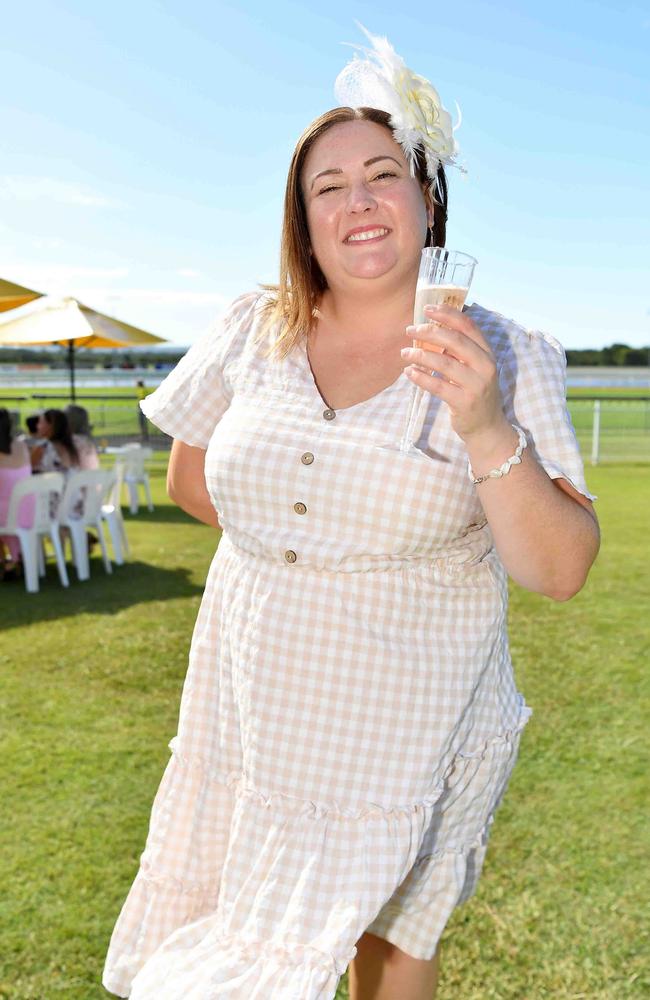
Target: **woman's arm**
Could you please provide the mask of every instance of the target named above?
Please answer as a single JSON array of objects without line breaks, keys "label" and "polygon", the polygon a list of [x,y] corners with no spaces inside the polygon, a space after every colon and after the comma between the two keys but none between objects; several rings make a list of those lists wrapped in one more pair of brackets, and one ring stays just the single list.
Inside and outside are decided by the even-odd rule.
[{"label": "woman's arm", "polygon": [[[559,601],[568,600],[582,588],[599,549],[600,537],[598,522],[591,502],[576,490],[564,479],[551,479],[526,448],[519,464],[501,479],[489,479],[478,485],[476,489],[492,532],[496,549],[509,575],[520,585]],[[518,436],[505,419],[503,427],[488,434],[477,434],[466,441],[469,459],[476,476],[480,476],[497,467],[515,452]]]},{"label": "woman's arm", "polygon": [[173,440],[167,475],[167,491],[170,498],[185,511],[198,520],[215,528],[220,527],[216,512],[210,499],[205,480],[204,468],[206,451],[201,448],[190,446],[178,440]]},{"label": "woman's arm", "polygon": [[[502,478],[488,479],[476,488],[493,535],[496,549],[509,575],[522,586],[560,601],[567,600],[581,589],[598,551],[600,539],[598,523],[590,501],[563,479],[552,480],[527,447],[522,454],[521,462]],[[438,323],[418,326],[407,331],[413,336],[445,349],[443,354],[419,349],[406,349],[404,359],[419,367],[407,367],[407,373],[414,382],[446,402],[450,407],[452,425],[465,444],[474,475],[479,477],[498,467],[514,454],[518,442],[516,433],[505,417],[500,394],[495,359],[479,328],[464,314],[444,306],[427,308],[427,316]],[[432,368],[443,377],[431,377]]]}]

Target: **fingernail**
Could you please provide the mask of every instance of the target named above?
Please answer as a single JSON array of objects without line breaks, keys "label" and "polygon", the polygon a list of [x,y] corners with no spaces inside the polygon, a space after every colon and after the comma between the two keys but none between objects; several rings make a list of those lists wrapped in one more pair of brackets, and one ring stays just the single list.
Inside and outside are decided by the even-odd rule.
[{"label": "fingernail", "polygon": [[415,332],[416,328],[414,325],[411,325],[406,327],[406,332],[407,334],[412,336]]},{"label": "fingernail", "polygon": [[412,348],[410,348],[406,347],[406,348],[401,349],[401,356],[407,358],[405,357],[410,357],[411,355]]}]

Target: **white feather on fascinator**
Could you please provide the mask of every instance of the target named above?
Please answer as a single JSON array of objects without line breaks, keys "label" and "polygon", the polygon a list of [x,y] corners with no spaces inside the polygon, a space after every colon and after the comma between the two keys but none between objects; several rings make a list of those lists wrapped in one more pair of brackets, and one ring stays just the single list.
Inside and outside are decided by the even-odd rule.
[{"label": "white feather on fascinator", "polygon": [[443,106],[438,93],[429,81],[411,71],[386,38],[373,35],[357,22],[358,26],[370,41],[372,48],[353,45],[366,57],[361,59],[357,53],[338,75],[334,87],[337,100],[341,106],[358,107],[373,107],[389,113],[396,140],[402,147],[410,167],[411,174],[415,176],[417,147],[423,148],[430,178],[434,182],[439,164],[453,165],[465,172],[457,161],[458,149],[453,133],[460,124],[460,110],[456,104],[459,117],[457,125],[453,126],[449,112]]}]

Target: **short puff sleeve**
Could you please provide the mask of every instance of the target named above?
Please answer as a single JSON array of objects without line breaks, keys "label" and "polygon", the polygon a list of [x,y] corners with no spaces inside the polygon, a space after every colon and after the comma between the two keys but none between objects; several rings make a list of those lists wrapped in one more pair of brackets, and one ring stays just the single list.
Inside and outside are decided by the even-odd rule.
[{"label": "short puff sleeve", "polygon": [[527,331],[517,326],[511,334],[508,353],[499,367],[499,376],[505,411],[509,419],[525,431],[531,449],[537,460],[551,478],[564,478],[578,491],[591,500],[598,499],[587,489],[583,463],[578,443],[566,402],[566,356],[562,345],[550,335],[540,331]]},{"label": "short puff sleeve", "polygon": [[214,325],[195,342],[153,393],[140,402],[140,408],[147,418],[165,433],[189,445],[206,449],[216,425],[229,406],[232,398],[232,387],[229,377],[229,368],[243,352],[252,327],[261,293],[249,293],[236,299]]}]

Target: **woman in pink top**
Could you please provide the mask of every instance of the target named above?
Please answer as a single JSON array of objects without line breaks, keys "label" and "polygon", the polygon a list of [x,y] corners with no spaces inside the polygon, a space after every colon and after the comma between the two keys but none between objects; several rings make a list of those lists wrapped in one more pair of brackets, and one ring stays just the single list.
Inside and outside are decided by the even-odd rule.
[{"label": "woman in pink top", "polygon": [[[6,521],[10,499],[15,483],[31,475],[31,468],[29,451],[23,437],[12,437],[11,417],[7,409],[0,407],[0,525]],[[12,571],[20,561],[20,546],[18,538],[13,535],[0,535],[0,574]],[[23,527],[31,527],[34,511],[34,500],[28,497],[21,504],[19,512],[19,524]]]}]

